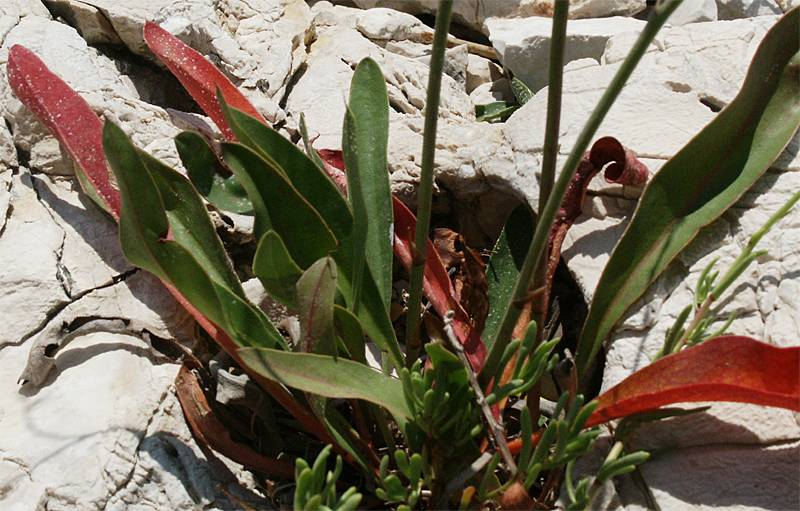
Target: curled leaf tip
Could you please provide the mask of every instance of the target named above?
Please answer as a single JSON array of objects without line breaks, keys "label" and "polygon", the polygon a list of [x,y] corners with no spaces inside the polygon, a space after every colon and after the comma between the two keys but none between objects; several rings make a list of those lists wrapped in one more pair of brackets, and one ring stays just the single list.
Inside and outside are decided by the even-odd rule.
[{"label": "curled leaf tip", "polygon": [[634,152],[626,148],[614,137],[606,136],[597,140],[592,147],[588,155],[589,160],[598,171],[603,169],[605,178],[608,182],[626,185],[641,186],[646,183],[649,173],[647,166],[639,160]]}]

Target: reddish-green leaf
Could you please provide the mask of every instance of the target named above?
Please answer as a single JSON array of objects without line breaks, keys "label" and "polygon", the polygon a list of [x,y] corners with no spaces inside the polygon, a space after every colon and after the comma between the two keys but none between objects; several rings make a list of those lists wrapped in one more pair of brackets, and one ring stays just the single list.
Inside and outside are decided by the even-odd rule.
[{"label": "reddish-green leaf", "polygon": [[261,120],[264,118],[227,77],[202,55],[156,24],[148,21],[144,29],[144,39],[150,49],[181,83],[200,106],[219,128],[227,140],[236,140],[235,135],[228,125],[216,97],[218,89],[228,105],[233,107]]},{"label": "reddish-green leaf", "polygon": [[599,397],[599,405],[587,422],[587,427],[641,412],[656,409],[669,404],[689,402],[724,401],[748,403],[785,408],[800,412],[800,347],[780,348],[743,336],[722,336],[666,357],[634,373]]},{"label": "reddish-green leaf", "polygon": [[[465,348],[465,352],[474,371],[479,373],[483,366],[486,356],[486,348],[477,331],[471,326],[470,319],[456,297],[454,288],[447,272],[432,242],[428,241],[427,246],[427,256],[424,271],[423,290],[437,313],[443,316],[450,311],[454,311],[453,325],[456,335]],[[393,205],[395,225],[394,254],[407,270],[412,266],[413,258],[411,249],[415,236],[416,220],[413,213],[400,201],[393,196]]]},{"label": "reddish-green leaf", "polygon": [[17,98],[42,122],[59,141],[75,163],[79,179],[87,194],[117,220],[120,210],[120,195],[111,183],[102,145],[102,123],[90,106],[67,84],[50,70],[34,53],[20,45],[14,45],[9,51],[7,66],[8,81]]},{"label": "reddish-green leaf", "polygon": [[[613,420],[655,410],[670,404],[694,402],[737,402],[778,407],[800,412],[800,347],[779,348],[745,336],[721,336],[661,359],[629,376],[618,384],[599,396],[597,407],[583,427],[588,428]],[[509,448],[514,455],[522,449],[522,440],[516,439],[509,443]],[[537,432],[530,437],[534,445],[539,441],[542,432]]]}]

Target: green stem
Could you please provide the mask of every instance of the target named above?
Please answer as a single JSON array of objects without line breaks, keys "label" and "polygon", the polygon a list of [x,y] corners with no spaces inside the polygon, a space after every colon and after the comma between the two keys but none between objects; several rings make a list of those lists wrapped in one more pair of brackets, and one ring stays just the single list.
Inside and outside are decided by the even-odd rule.
[{"label": "green stem", "polygon": [[450,19],[453,5],[453,0],[440,0],[437,12],[435,31],[429,73],[425,113],[420,182],[417,197],[418,204],[415,237],[415,245],[412,249],[413,258],[410,278],[406,328],[406,348],[407,352],[406,363],[410,367],[419,356],[419,325],[422,295],[424,269],[426,258],[429,227],[430,223],[433,182],[433,170],[441,84]]},{"label": "green stem", "polygon": [[[579,135],[539,218],[536,229],[517,281],[512,298],[505,313],[492,348],[482,372],[482,378],[495,374],[497,365],[505,347],[510,341],[515,324],[528,297],[529,287],[536,265],[541,258],[547,246],[549,231],[567,188],[575,173],[579,162],[603,120],[657,33],[675,9],[681,4],[682,0],[667,0],[659,5],[610,83]],[[578,348],[586,349],[585,345]]]},{"label": "green stem", "polygon": [[548,95],[546,129],[543,151],[543,159],[539,195],[539,217],[543,214],[545,205],[551,193],[555,179],[555,173],[558,145],[562,97],[564,54],[567,22],[569,7],[569,0],[555,0],[552,28],[549,67]]},{"label": "green stem", "polygon": [[[539,195],[539,207],[536,218],[541,218],[544,212],[544,208],[551,193],[555,178],[560,122],[563,82],[563,65],[567,23],[569,8],[569,0],[555,0],[550,51],[547,114]],[[548,303],[542,303],[550,293],[539,293],[533,304],[533,320],[540,326],[537,337],[537,341],[541,341],[546,324]],[[537,265],[532,288],[539,289],[546,285],[547,273],[548,253],[544,250]],[[531,400],[538,406],[538,396],[531,396]]]}]

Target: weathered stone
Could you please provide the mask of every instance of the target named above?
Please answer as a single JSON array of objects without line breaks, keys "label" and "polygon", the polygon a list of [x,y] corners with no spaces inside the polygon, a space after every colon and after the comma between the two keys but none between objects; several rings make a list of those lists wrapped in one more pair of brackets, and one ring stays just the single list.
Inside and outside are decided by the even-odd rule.
[{"label": "weathered stone", "polygon": [[[466,91],[467,85],[468,61],[470,55],[467,45],[460,45],[445,50],[445,60],[443,66],[443,73],[451,77],[460,87]],[[426,55],[417,58],[416,60],[427,65],[430,65],[430,56]]]},{"label": "weathered stone", "polygon": [[[311,45],[307,61],[308,67],[295,83],[286,104],[286,110],[296,116],[303,111],[310,131],[319,135],[313,144],[320,148],[341,148],[341,128],[350,81],[355,67],[363,58],[370,57],[376,60],[381,67],[386,78],[389,97],[393,109],[403,113],[420,114],[424,106],[428,71],[428,66],[420,62],[385,50],[365,37],[358,30],[338,25],[317,26],[317,40]],[[444,119],[475,119],[472,106],[462,86],[446,75],[442,83],[440,114]],[[327,17],[328,21],[336,24],[337,17],[333,15]],[[337,6],[327,10],[336,12],[342,8]],[[322,9],[315,13],[318,20],[322,15]]]},{"label": "weathered stone", "polygon": [[[489,37],[504,66],[511,71],[535,92],[547,85],[547,77],[552,19],[532,17],[519,20],[505,19],[491,19],[486,22]],[[567,36],[564,59],[565,63],[582,58],[592,58],[599,60],[603,54],[608,40],[614,35],[625,32],[638,33],[644,25],[643,21],[628,18],[614,17],[615,18],[578,20],[570,22],[567,27]]]},{"label": "weathered stone", "polygon": [[[695,511],[717,509],[755,510],[760,509],[794,509],[800,501],[800,488],[797,484],[798,460],[800,456],[800,442],[791,442],[766,446],[722,445],[667,450],[656,455],[641,467],[642,476],[663,511]],[[622,479],[622,484],[619,488],[626,510],[647,510],[641,491],[627,479]]]},{"label": "weathered stone", "polygon": [[674,26],[683,25],[691,23],[706,21],[713,21],[717,20],[718,13],[716,0],[696,0],[694,1],[685,2],[678,7],[669,18],[668,23]]},{"label": "weathered stone", "polygon": [[[526,5],[531,0],[463,0],[454,2],[453,9],[453,20],[478,31],[482,29],[484,20],[491,17],[507,17],[524,14],[527,9]],[[370,9],[376,7],[386,7],[412,14],[434,14],[438,7],[438,0],[353,0],[355,4],[364,9]]]},{"label": "weathered stone", "polygon": [[475,106],[482,105],[497,101],[510,101],[514,100],[513,92],[511,91],[509,79],[505,78],[501,78],[490,83],[485,83],[479,86],[470,93],[470,99]]},{"label": "weathered stone", "polygon": [[783,12],[776,2],[776,0],[716,0],[718,8],[718,15],[720,20],[726,20],[759,16],[780,14]]},{"label": "weathered stone", "polygon": [[77,0],[43,0],[43,2],[54,15],[62,18],[70,25],[74,27],[89,44],[122,44],[122,42],[106,16],[100,9],[88,3]]},{"label": "weathered stone", "polygon": [[470,93],[478,87],[483,84],[495,81],[503,76],[503,72],[501,68],[491,60],[475,55],[469,54],[468,58],[466,82],[466,92]]},{"label": "weathered stone", "polygon": [[[642,11],[646,8],[646,4],[645,0],[570,0],[569,16],[574,19],[583,18],[596,18],[612,16],[630,16],[638,13]],[[554,8],[553,5],[553,0],[527,0],[525,8],[525,12],[538,16],[552,16]]]},{"label": "weathered stone", "polygon": [[[553,0],[460,0],[453,3],[453,20],[477,31],[486,31],[485,22],[491,18],[516,18],[532,16],[553,16]],[[570,17],[574,19],[581,18],[593,18],[615,16],[631,16],[646,9],[646,0],[570,0]],[[351,0],[358,6],[365,9],[380,7],[386,7],[412,14],[435,14],[438,7],[438,0]],[[350,0],[343,0],[342,3],[351,3]]]}]

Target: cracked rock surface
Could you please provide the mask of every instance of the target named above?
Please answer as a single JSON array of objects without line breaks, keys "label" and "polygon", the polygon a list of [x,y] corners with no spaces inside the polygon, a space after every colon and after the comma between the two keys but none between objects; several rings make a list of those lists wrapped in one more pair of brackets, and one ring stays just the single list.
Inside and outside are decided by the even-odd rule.
[{"label": "cracked rock surface", "polygon": [[[180,168],[172,139],[185,125],[166,109],[192,110],[193,105],[149,53],[141,35],[145,21],[155,21],[204,54],[238,85],[268,119],[276,121],[295,138],[299,114],[304,114],[316,148],[340,149],[342,120],[352,71],[363,57],[373,57],[384,71],[390,100],[389,168],[393,191],[413,205],[420,172],[422,130],[432,29],[412,14],[431,14],[435,0],[356,0],[349,2],[286,0],[5,0],[0,3],[0,183],[0,415],[0,509],[238,509],[217,484],[244,503],[256,497],[254,480],[238,468],[222,470],[203,455],[188,432],[172,386],[179,365],[147,342],[155,338],[187,343],[192,336],[193,323],[153,277],[130,266],[120,252],[115,224],[79,192],[72,165],[55,140],[13,96],[4,77],[9,46],[23,43],[83,96],[98,114],[119,124],[141,148]],[[498,58],[462,41],[448,50],[435,162],[437,207],[459,214],[467,239],[484,244],[496,235],[509,210],[522,200],[536,207],[546,111],[546,80],[530,69],[545,69],[550,30],[548,16],[553,0],[457,0],[454,20],[491,39]],[[736,95],[759,41],[781,12],[798,3],[794,0],[712,0],[686,12],[681,25],[663,29],[597,134],[616,136],[655,172]],[[641,429],[637,448],[668,451],[643,466],[643,475],[662,509],[785,509],[800,501],[795,480],[800,466],[798,419],[791,412],[736,404],[717,404],[709,411]],[[749,236],[800,186],[800,137],[796,137],[784,154],[740,202],[703,233],[633,309],[608,344],[603,385],[606,389],[648,362],[689,297],[702,268],[715,256],[723,268],[736,257]],[[645,0],[571,0],[572,17],[585,19],[571,23],[564,88],[560,159],[565,158],[586,119],[644,23],[627,17],[645,10]],[[722,314],[738,313],[730,330],[782,346],[800,343],[800,212],[796,209],[760,245],[771,253],[752,266],[723,304]],[[609,185],[597,178],[564,245],[564,258],[581,291],[590,300],[603,267],[634,208],[640,190]],[[518,74],[536,90],[544,88],[504,123],[476,122],[474,105],[512,97],[502,67]],[[608,508],[641,507],[639,490],[625,484],[608,487]],[[233,216],[235,236],[247,235],[248,218]],[[697,22],[716,17],[733,21]]]}]

